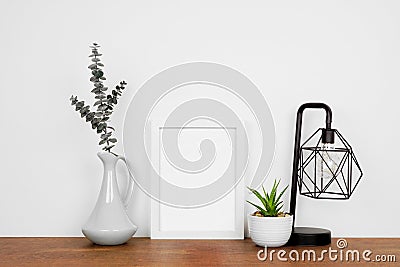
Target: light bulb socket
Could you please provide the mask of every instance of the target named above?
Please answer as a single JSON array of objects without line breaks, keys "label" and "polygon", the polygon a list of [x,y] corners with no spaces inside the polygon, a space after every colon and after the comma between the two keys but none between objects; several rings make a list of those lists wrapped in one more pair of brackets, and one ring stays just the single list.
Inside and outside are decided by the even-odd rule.
[{"label": "light bulb socket", "polygon": [[335,133],[335,129],[327,129],[323,128],[322,131],[322,143],[324,143],[333,144],[334,142]]}]

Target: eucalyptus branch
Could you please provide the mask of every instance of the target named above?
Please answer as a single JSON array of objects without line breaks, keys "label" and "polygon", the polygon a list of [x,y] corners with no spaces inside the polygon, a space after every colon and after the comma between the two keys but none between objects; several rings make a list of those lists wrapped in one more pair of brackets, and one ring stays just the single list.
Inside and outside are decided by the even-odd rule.
[{"label": "eucalyptus branch", "polygon": [[84,106],[84,101],[78,101],[77,96],[71,96],[70,100],[72,105],[75,105],[77,111],[81,112],[81,118],[86,117],[86,121],[91,123],[92,129],[96,130],[97,134],[100,134],[100,140],[99,145],[104,145],[102,149],[115,155],[117,155],[111,151],[118,139],[112,137],[112,131],[116,130],[107,124],[114,110],[115,105],[117,105],[119,97],[122,95],[122,90],[124,90],[127,84],[125,81],[121,81],[110,94],[106,94],[108,87],[105,87],[103,81],[106,80],[103,69],[104,65],[101,61],[100,57],[103,55],[98,52],[100,47],[96,42],[90,47],[92,53],[88,56],[91,58],[92,64],[88,66],[92,75],[90,79],[94,86],[94,88],[90,91],[95,94],[95,101],[92,108],[97,108],[95,112],[90,111],[90,106]]}]

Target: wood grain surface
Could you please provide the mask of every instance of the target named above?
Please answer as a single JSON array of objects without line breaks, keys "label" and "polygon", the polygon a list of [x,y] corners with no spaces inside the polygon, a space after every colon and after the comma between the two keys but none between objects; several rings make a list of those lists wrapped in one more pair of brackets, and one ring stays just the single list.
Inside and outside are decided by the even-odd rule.
[{"label": "wood grain surface", "polygon": [[[243,266],[263,265],[268,266],[363,266],[400,266],[400,239],[388,238],[379,239],[371,238],[347,238],[347,248],[341,249],[344,253],[348,250],[359,250],[360,254],[367,249],[372,250],[371,260],[375,260],[375,255],[395,255],[397,262],[379,262],[373,261],[367,262],[361,259],[359,262],[331,261],[327,254],[324,261],[300,261],[293,261],[289,259],[285,262],[279,261],[275,252],[273,260],[260,261],[257,257],[257,252],[262,248],[254,245],[250,239],[240,240],[151,240],[147,238],[133,238],[126,244],[119,246],[102,246],[94,245],[84,238],[0,238],[0,266],[152,266],[222,266],[226,265]],[[329,245],[324,247],[304,247],[298,248],[290,247],[276,248],[277,251],[281,249],[285,250],[287,259],[291,250],[296,249],[301,254],[304,249],[314,249],[318,256],[322,249],[328,249]],[[338,249],[336,245],[337,239],[333,239],[331,249]]]}]

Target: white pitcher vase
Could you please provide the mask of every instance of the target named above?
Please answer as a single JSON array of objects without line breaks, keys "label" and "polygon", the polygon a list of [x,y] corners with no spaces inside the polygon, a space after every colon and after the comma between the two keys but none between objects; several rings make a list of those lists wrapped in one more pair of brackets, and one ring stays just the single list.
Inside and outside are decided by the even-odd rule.
[{"label": "white pitcher vase", "polygon": [[97,154],[103,164],[104,170],[103,179],[101,189],[95,207],[86,223],[82,228],[82,233],[90,240],[94,243],[100,245],[118,245],[126,242],[137,232],[137,226],[132,223],[127,213],[127,206],[133,191],[133,178],[129,171],[128,188],[125,196],[121,197],[117,182],[116,171],[116,165],[118,160],[122,160],[127,165],[126,159],[121,156],[116,156],[107,152],[100,152]]}]

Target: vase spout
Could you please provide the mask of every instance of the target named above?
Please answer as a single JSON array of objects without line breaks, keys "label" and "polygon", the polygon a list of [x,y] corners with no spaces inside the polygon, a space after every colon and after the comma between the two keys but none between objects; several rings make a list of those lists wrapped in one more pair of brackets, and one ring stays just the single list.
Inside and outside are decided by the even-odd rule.
[{"label": "vase spout", "polygon": [[118,157],[108,152],[105,152],[101,151],[103,152],[98,152],[97,155],[99,157],[103,164],[106,169],[110,168],[114,168],[118,160]]}]

